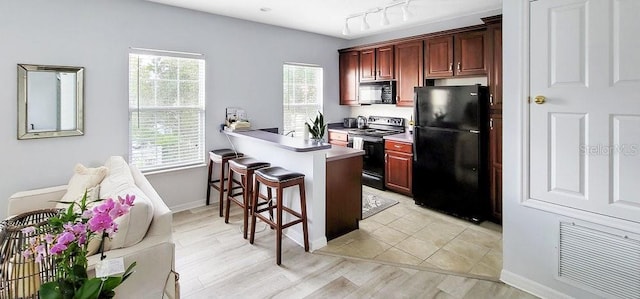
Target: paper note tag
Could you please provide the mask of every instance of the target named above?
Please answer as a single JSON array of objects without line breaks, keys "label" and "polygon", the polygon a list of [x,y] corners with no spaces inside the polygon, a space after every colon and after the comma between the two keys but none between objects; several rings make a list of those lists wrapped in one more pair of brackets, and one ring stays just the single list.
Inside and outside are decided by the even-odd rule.
[{"label": "paper note tag", "polygon": [[116,274],[122,273],[125,271],[124,266],[124,262],[122,257],[118,258],[112,259],[107,259],[97,262],[95,267],[96,273],[96,277],[101,278],[110,276]]}]

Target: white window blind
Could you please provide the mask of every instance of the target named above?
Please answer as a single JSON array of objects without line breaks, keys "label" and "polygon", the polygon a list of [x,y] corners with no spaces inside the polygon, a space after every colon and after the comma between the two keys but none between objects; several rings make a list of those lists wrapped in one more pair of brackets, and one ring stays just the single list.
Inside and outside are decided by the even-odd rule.
[{"label": "white window blind", "polygon": [[293,131],[294,136],[302,136],[306,122],[316,117],[318,111],[322,112],[322,105],[323,97],[322,93],[323,87],[323,68],[316,66],[290,64],[284,64],[283,71],[283,118],[283,128],[285,134]]},{"label": "white window blind", "polygon": [[203,59],[168,56],[166,52],[160,55],[131,53],[129,57],[129,161],[143,171],[168,169],[204,163],[204,131],[205,63]]}]

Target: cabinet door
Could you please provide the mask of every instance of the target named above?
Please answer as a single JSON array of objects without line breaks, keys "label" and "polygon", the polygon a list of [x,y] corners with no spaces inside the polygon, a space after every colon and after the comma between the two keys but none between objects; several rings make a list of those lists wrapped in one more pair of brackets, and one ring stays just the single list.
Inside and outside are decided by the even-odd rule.
[{"label": "cabinet door", "polygon": [[376,60],[375,53],[375,49],[364,50],[360,51],[360,81],[372,81],[376,80],[376,68],[375,64]]},{"label": "cabinet door", "polygon": [[387,46],[381,47],[376,49],[376,64],[377,74],[376,78],[379,80],[390,80],[394,79],[394,46]]},{"label": "cabinet door", "polygon": [[438,78],[451,77],[454,75],[453,68],[453,59],[454,53],[453,40],[453,36],[448,36],[444,37],[425,39],[426,49],[425,53],[426,73],[426,78]]},{"label": "cabinet door", "polygon": [[489,169],[490,191],[491,213],[495,222],[501,222],[502,196],[502,114],[493,114],[490,119],[489,148]]},{"label": "cabinet door", "polygon": [[490,69],[490,74],[488,78],[488,83],[490,91],[490,109],[501,111],[502,107],[502,33],[501,24],[488,26],[488,33],[492,47],[490,52],[491,60],[489,65]]},{"label": "cabinet door", "polygon": [[412,41],[396,45],[395,54],[395,64],[397,84],[396,106],[403,106],[412,107],[414,103],[413,104],[414,87],[423,86],[423,45],[422,41]]},{"label": "cabinet door", "polygon": [[340,105],[348,105],[353,106],[358,105],[359,66],[359,51],[351,51],[340,53],[339,60],[339,69],[340,91]]},{"label": "cabinet door", "polygon": [[485,31],[476,31],[472,32],[462,33],[455,35],[455,63],[454,67],[456,76],[487,75],[487,66],[485,60],[485,54],[484,49],[486,40],[485,35],[486,35]]},{"label": "cabinet door", "polygon": [[413,155],[405,153],[392,151],[387,151],[385,155],[385,184],[387,188],[410,196],[412,192],[412,160]]}]

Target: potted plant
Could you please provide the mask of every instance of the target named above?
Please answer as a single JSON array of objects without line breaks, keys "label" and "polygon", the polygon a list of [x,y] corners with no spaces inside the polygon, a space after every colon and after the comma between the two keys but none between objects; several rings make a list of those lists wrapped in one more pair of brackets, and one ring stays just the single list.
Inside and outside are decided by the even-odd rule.
[{"label": "potted plant", "polygon": [[326,123],[325,125],[323,115],[319,110],[318,113],[315,119],[310,121],[312,121],[311,125],[309,122],[305,123],[305,124],[311,135],[311,139],[318,141],[322,140],[324,136],[326,128]]}]

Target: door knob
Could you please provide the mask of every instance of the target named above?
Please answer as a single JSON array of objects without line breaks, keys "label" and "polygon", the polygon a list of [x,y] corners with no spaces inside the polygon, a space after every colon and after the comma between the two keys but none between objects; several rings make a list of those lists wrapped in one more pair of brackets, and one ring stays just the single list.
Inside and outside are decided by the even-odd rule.
[{"label": "door knob", "polygon": [[546,99],[544,96],[539,95],[534,98],[534,102],[537,104],[541,104],[545,103]]}]

